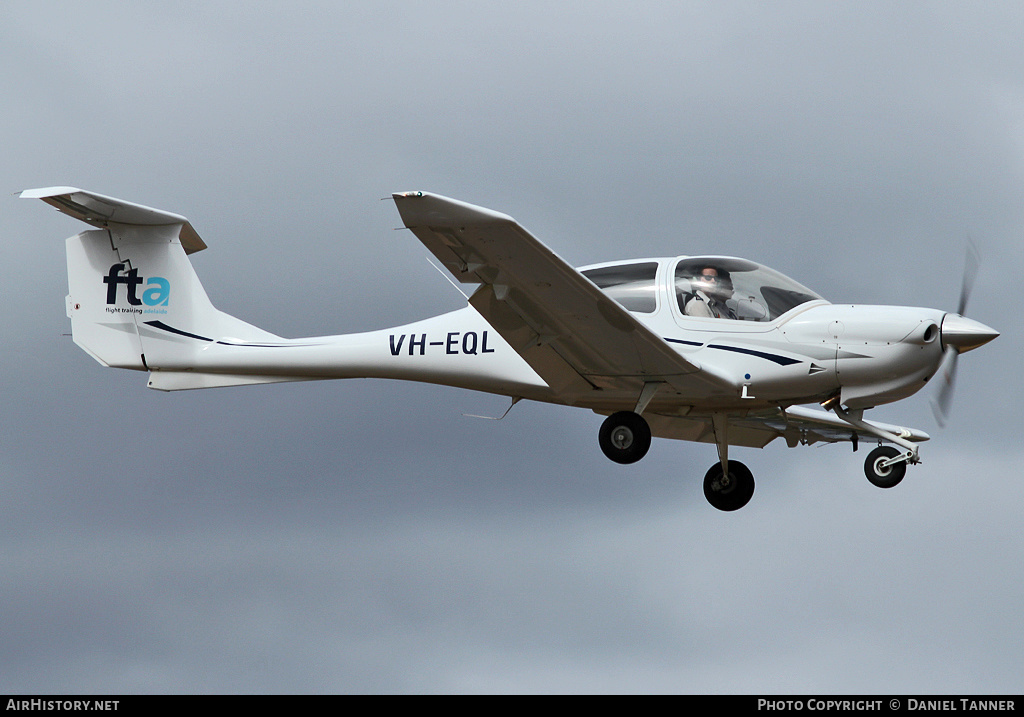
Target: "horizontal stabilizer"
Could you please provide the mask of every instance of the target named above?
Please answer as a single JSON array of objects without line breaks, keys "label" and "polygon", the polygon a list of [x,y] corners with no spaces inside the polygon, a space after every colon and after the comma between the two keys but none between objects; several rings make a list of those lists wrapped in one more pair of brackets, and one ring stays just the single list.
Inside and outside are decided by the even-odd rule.
[{"label": "horizontal stabilizer", "polygon": [[207,373],[191,371],[152,371],[149,378],[148,387],[159,391],[173,391],[273,383],[294,381],[313,380],[306,377],[275,376]]},{"label": "horizontal stabilizer", "polygon": [[99,228],[108,228],[112,225],[133,226],[159,226],[180,225],[179,240],[187,255],[203,250],[207,246],[184,216],[72,187],[51,187],[22,191],[20,198],[40,199],[68,215]]}]

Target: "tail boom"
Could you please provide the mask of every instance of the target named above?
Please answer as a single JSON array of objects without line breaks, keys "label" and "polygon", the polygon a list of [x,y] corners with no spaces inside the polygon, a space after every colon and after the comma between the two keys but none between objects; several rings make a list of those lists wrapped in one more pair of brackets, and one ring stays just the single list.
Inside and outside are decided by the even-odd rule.
[{"label": "tail boom", "polygon": [[472,307],[400,327],[365,333],[286,340],[214,308],[186,255],[207,248],[185,217],[70,187],[23,191],[22,197],[39,199],[96,228],[67,239],[69,290],[67,305],[75,343],[105,366],[150,372],[149,387],[167,391],[276,382],[342,378],[387,378],[427,382],[542,400],[551,394],[548,386]]},{"label": "tail boom", "polygon": [[186,336],[166,325],[150,325],[150,329],[164,334],[161,340],[179,343],[191,341],[200,345],[200,349],[189,354],[181,353],[178,361],[151,366],[150,387],[162,390],[174,390],[265,382],[354,378],[374,378],[418,381],[513,396],[529,397],[544,401],[550,394],[549,387],[471,306],[466,308],[404,326],[370,332],[255,343],[234,341],[196,335]]}]

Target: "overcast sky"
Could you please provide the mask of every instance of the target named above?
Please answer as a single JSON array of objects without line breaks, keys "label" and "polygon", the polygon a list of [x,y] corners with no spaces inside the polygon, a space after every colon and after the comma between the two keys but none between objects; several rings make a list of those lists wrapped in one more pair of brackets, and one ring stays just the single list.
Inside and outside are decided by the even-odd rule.
[{"label": "overcast sky", "polygon": [[[0,461],[0,692],[901,692],[1021,692],[1024,661],[1021,407],[1019,281],[1024,271],[1024,12],[1019,3],[365,2],[33,2],[5,2],[0,30],[0,205],[3,362]],[[919,427],[933,436],[901,485],[885,492],[870,485],[849,445],[733,450],[759,481],[752,503],[738,513],[722,514],[704,502],[700,480],[717,455],[711,445],[656,440],[644,461],[626,468],[607,461],[596,445],[600,416],[574,408],[520,404],[501,422],[465,418],[462,413],[499,414],[508,402],[455,389],[374,380],[288,384],[165,394],[146,390],[144,374],[104,369],[71,342],[63,239],[84,226],[17,191],[68,184],[186,215],[210,247],[192,260],[216,306],[284,337],[350,332],[408,323],[464,304],[384,198],[403,190],[429,190],[509,213],[574,265],[631,257],[707,253],[747,256],[779,270],[836,302],[956,307],[967,237],[978,245],[983,263],[967,315],[1003,331],[1001,339],[962,358],[953,415],[944,430],[930,416],[931,389],[871,413],[880,420]]]}]

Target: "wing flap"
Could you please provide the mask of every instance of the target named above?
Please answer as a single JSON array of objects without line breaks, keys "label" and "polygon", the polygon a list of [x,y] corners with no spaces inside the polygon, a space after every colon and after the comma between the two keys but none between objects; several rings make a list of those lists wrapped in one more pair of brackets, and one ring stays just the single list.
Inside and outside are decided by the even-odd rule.
[{"label": "wing flap", "polygon": [[[662,438],[708,443],[715,443],[714,427],[710,416],[690,416],[684,417],[649,414],[644,414],[654,436]],[[754,447],[759,448],[763,447],[781,435],[775,428],[756,421],[752,421],[730,417],[728,430],[729,444],[733,446]]]}]

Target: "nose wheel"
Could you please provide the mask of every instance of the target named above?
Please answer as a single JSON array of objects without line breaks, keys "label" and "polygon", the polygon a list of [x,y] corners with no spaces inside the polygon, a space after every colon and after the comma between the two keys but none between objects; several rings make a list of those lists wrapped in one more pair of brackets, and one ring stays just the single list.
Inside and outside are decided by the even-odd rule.
[{"label": "nose wheel", "polygon": [[895,447],[888,445],[882,445],[870,452],[865,462],[865,474],[869,481],[874,485],[881,488],[891,488],[901,482],[905,475],[907,466],[906,457]]},{"label": "nose wheel", "polygon": [[651,443],[651,431],[645,419],[637,413],[630,411],[622,411],[613,414],[604,421],[599,432],[599,443],[602,450],[609,459],[620,464],[630,464],[638,461],[646,455]]},{"label": "nose wheel", "polygon": [[721,463],[715,463],[707,472],[704,479],[704,494],[710,504],[715,508],[722,511],[735,511],[746,505],[750,500],[754,492],[755,484],[751,471],[740,461],[728,460],[729,471],[727,476],[724,472]]}]

